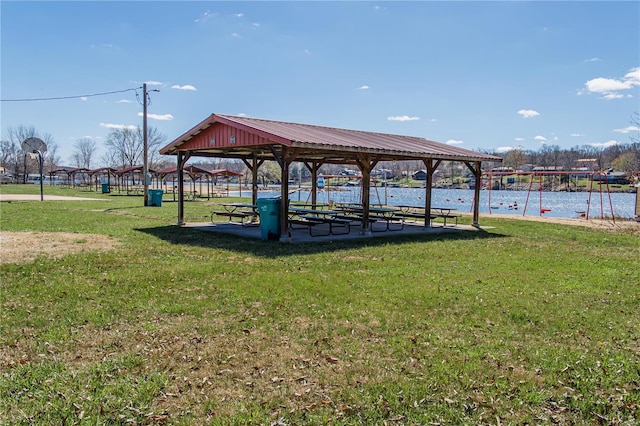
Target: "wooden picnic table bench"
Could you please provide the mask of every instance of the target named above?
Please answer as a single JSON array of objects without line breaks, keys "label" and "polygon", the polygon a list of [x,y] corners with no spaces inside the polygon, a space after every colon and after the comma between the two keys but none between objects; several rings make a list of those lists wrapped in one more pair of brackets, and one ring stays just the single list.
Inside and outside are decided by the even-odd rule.
[{"label": "wooden picnic table bench", "polygon": [[[403,205],[397,206],[400,210],[394,214],[397,216],[402,217],[406,220],[410,220],[414,222],[421,220],[425,221],[425,208],[420,206]],[[436,217],[432,212],[429,216],[429,221]]]},{"label": "wooden picnic table bench", "polygon": [[443,218],[443,226],[446,227],[448,219],[454,219],[456,224],[452,226],[458,226],[458,218],[462,216],[457,213],[452,213],[452,211],[456,210],[455,208],[443,207],[432,207],[431,215],[436,217],[432,217],[432,219],[439,218]]},{"label": "wooden picnic table bench", "polygon": [[[303,222],[307,224],[311,236],[334,235],[348,234],[350,231],[350,226],[351,222],[350,220],[338,218],[333,216],[305,214],[306,215],[299,216],[299,219],[294,219],[299,225]],[[328,233],[314,234],[313,230],[317,225],[321,225],[324,224],[328,224]],[[342,230],[339,232],[334,232],[337,230]]]},{"label": "wooden picnic table bench", "polygon": [[240,219],[240,223],[242,226],[259,225],[259,216],[256,205],[237,203],[232,203],[228,204],[222,204],[223,210],[213,210],[211,213],[211,222],[214,222],[214,216],[222,216],[227,217],[229,222],[233,222],[234,218]]},{"label": "wooden picnic table bench", "polygon": [[[288,218],[289,224],[294,230],[296,225],[308,228],[310,236],[320,236],[346,234],[350,232],[350,225],[352,221],[348,219],[337,217],[338,212],[327,210],[300,208],[291,207],[288,212]],[[324,233],[314,233],[314,229],[319,225],[328,225],[328,231]]]},{"label": "wooden picnic table bench", "polygon": [[[373,206],[369,208],[369,214],[368,219],[371,232],[378,232],[398,230],[403,230],[405,218],[397,214],[401,212],[396,208],[377,206]],[[343,212],[336,217],[345,218],[349,218],[353,221],[363,222],[364,207],[360,205],[341,205],[337,207]],[[375,229],[374,224],[378,222],[384,222],[384,229]]]}]

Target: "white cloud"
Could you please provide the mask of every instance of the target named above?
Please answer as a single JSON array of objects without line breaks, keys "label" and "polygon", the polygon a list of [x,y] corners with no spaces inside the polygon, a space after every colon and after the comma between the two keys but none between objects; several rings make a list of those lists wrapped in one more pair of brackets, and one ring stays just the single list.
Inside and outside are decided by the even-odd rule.
[{"label": "white cloud", "polygon": [[462,144],[465,142],[461,140],[455,140],[451,139],[444,142],[448,145],[457,145]]},{"label": "white cloud", "polygon": [[236,32],[235,32],[231,34],[231,37],[236,38],[241,38],[241,36]]},{"label": "white cloud", "polygon": [[534,137],[534,139],[539,141],[543,142],[547,141],[547,138],[543,136],[539,135],[538,135]]},{"label": "white cloud", "polygon": [[145,83],[150,86],[163,86],[166,84],[158,81],[146,81]]},{"label": "white cloud", "polygon": [[87,101],[88,99],[88,98],[83,96],[84,97],[79,98],[83,101]]},{"label": "white cloud", "polygon": [[497,154],[498,153],[503,153],[511,151],[517,149],[516,147],[506,146],[502,147],[499,147],[495,150]]},{"label": "white cloud", "polygon": [[216,13],[213,13],[208,10],[203,13],[193,21],[197,23],[206,21],[210,18],[216,16]]},{"label": "white cloud", "polygon": [[90,46],[92,49],[97,47],[110,48],[114,48],[114,45],[110,43],[103,43],[98,46],[95,44],[91,44]]},{"label": "white cloud", "polygon": [[237,115],[242,117],[246,117],[248,115],[245,113],[238,113]]},{"label": "white cloud", "polygon": [[636,131],[640,131],[640,127],[633,125],[635,126],[629,126],[625,128],[617,129],[615,129],[612,131],[626,134],[628,133]]},{"label": "white cloud", "polygon": [[[170,114],[161,114],[163,115],[157,114],[153,114],[147,113],[147,118],[161,121],[165,121],[172,120],[174,117]],[[138,116],[142,117],[144,113],[140,112],[139,111]]]},{"label": "white cloud", "polygon": [[535,117],[540,115],[539,112],[538,112],[534,110],[527,110],[521,109],[523,110],[519,110],[517,113],[523,116],[523,118],[528,118]]},{"label": "white cloud", "polygon": [[105,128],[112,129],[120,129],[118,130],[124,129],[128,129],[133,130],[137,129],[137,126],[133,125],[114,124],[110,123],[100,123],[100,126]]},{"label": "white cloud", "polygon": [[525,139],[521,137],[517,137],[513,139],[516,141],[521,142],[525,140]]},{"label": "white cloud", "polygon": [[592,92],[603,93],[607,93],[612,91],[629,89],[631,86],[630,84],[623,81],[613,79],[601,78],[597,78],[590,80],[585,83],[588,91]]},{"label": "white cloud", "polygon": [[586,135],[579,133],[571,133],[571,135],[569,136],[574,137],[582,137]]},{"label": "white cloud", "polygon": [[632,69],[624,76],[625,80],[633,82],[634,85],[640,85],[640,67],[637,67]]},{"label": "white cloud", "polygon": [[404,116],[390,116],[386,119],[389,121],[402,121],[400,122],[409,121],[415,121],[420,120],[420,118],[415,116],[410,117],[412,116],[402,115]]},{"label": "white cloud", "polygon": [[[625,97],[623,94],[611,93],[609,93],[605,95],[604,94],[603,99],[611,100],[614,99],[621,99]],[[627,96],[631,97],[630,95]]]},{"label": "white cloud", "polygon": [[133,103],[133,101],[126,99],[122,99],[120,100],[119,100],[115,103]]},{"label": "white cloud", "polygon": [[621,143],[617,141],[613,140],[610,140],[606,142],[599,142],[589,143],[585,144],[587,145],[600,148],[606,148],[618,145],[622,144]]},{"label": "white cloud", "polygon": [[370,88],[368,85],[363,85],[359,87],[358,86],[357,90],[366,90]]},{"label": "white cloud", "polygon": [[433,118],[429,119],[429,122],[436,122],[439,120],[436,118]]},{"label": "white cloud", "polygon": [[599,62],[601,59],[597,57],[593,57],[589,59],[585,59],[584,62]]},{"label": "white cloud", "polygon": [[[625,94],[619,92],[631,89],[635,86],[640,85],[640,67],[632,69],[624,75],[622,79],[600,77],[590,80],[585,83],[586,90],[590,93],[595,93],[603,95],[602,98],[607,100],[624,98]],[[627,93],[626,97],[631,97],[633,96]],[[583,92],[579,92],[580,95]]]},{"label": "white cloud", "polygon": [[261,26],[260,25],[260,23],[256,22],[252,23],[252,26],[257,27]]},{"label": "white cloud", "polygon": [[244,16],[244,13],[238,13],[234,14],[234,16],[240,18]]},{"label": "white cloud", "polygon": [[174,85],[170,87],[173,89],[181,90],[196,91],[198,90],[192,85],[181,85],[183,86],[178,85]]}]

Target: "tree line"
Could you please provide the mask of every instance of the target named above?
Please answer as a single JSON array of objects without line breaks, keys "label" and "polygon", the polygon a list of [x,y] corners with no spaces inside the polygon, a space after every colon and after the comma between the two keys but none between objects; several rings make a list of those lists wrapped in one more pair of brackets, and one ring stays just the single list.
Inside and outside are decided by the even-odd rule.
[{"label": "tree line", "polygon": [[[47,173],[64,166],[79,168],[94,169],[100,167],[107,167],[118,169],[142,164],[144,142],[142,129],[138,127],[127,127],[111,130],[103,145],[105,150],[101,157],[97,159],[98,145],[95,140],[88,138],[82,138],[75,141],[69,164],[63,161],[59,154],[59,148],[53,137],[48,133],[39,131],[35,126],[20,125],[15,127],[9,127],[0,141],[0,165],[6,174],[10,174],[18,181],[26,182],[28,174],[38,172],[38,165],[37,160],[30,158],[22,149],[22,142],[28,138],[35,137],[42,139],[47,144],[47,151],[43,154],[44,166],[43,171]],[[159,149],[167,140],[166,136],[153,127],[149,127],[148,132],[147,144],[150,169],[160,169],[175,165],[175,159],[160,156]]]},{"label": "tree line", "polygon": [[[612,169],[634,175],[640,173],[640,130],[629,136],[629,142],[600,147],[585,145],[564,149],[556,145],[543,145],[539,150],[528,150],[517,148],[504,152],[482,151],[503,158],[502,164],[483,163],[484,168],[504,167],[514,171],[533,166],[549,169],[571,170],[583,165],[594,170]],[[69,166],[90,169],[105,167],[119,169],[143,164],[143,133],[141,128],[132,126],[111,130],[103,145],[105,150],[100,158],[96,158],[98,147],[96,140],[82,137],[74,143]],[[44,171],[47,173],[64,165],[58,153],[58,146],[51,134],[39,131],[33,126],[20,125],[8,128],[0,141],[0,165],[6,173],[26,182],[28,174],[38,172],[37,160],[29,158],[22,150],[22,142],[29,137],[38,137],[46,143],[48,148],[44,155]],[[158,170],[177,165],[174,157],[160,156],[159,151],[168,138],[154,127],[149,127],[148,132],[148,147],[149,169]],[[397,177],[407,176],[425,167],[421,161],[380,162],[376,168],[388,171],[390,176]],[[198,163],[204,167],[227,169],[245,174],[245,180],[250,174],[242,161],[230,159],[216,159]],[[259,172],[259,182],[270,183],[279,181],[280,173],[276,163],[266,162]],[[456,162],[443,162],[439,168],[442,176],[464,175],[467,171],[465,166]],[[304,167],[292,167],[290,177],[295,181],[310,179],[310,172]],[[338,174],[344,169],[345,165],[325,165],[320,169],[323,174]],[[636,129],[640,128],[640,114],[636,113],[632,121]]]}]

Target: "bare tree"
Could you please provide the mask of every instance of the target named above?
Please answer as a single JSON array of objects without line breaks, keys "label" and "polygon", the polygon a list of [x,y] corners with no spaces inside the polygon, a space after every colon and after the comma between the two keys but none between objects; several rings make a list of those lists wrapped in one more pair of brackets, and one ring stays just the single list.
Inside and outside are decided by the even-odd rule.
[{"label": "bare tree", "polygon": [[28,174],[39,169],[37,160],[33,160],[22,151],[22,142],[28,138],[35,137],[42,139],[47,145],[47,150],[44,155],[44,167],[45,171],[54,168],[59,160],[57,153],[57,146],[52,136],[47,133],[39,133],[33,125],[19,125],[15,127],[8,127],[2,145],[2,156],[5,163],[4,167],[13,171],[13,175],[17,178],[21,176],[23,182],[26,182]]},{"label": "bare tree", "polygon": [[[165,144],[166,140],[166,135],[160,132],[157,128],[153,127],[148,127],[148,155],[149,167],[152,169],[156,169],[158,164],[162,163],[161,157],[159,151],[160,148]],[[143,131],[139,126],[137,129],[137,136],[140,140],[143,146]]]},{"label": "bare tree", "polygon": [[525,154],[524,149],[520,148],[516,148],[509,151],[506,155],[504,159],[504,163],[508,168],[508,166],[512,167],[514,171],[517,171],[521,166],[525,164],[526,157]]},{"label": "bare tree", "polygon": [[631,122],[634,126],[635,128],[635,132],[630,134],[630,139],[635,146],[637,147],[640,142],[640,112],[635,112],[632,116]]},{"label": "bare tree", "polygon": [[4,168],[7,173],[14,175],[12,176],[17,176],[19,172],[18,168],[20,163],[19,159],[20,148],[14,141],[8,140],[3,139],[0,143],[0,166]]},{"label": "bare tree", "polygon": [[[112,130],[107,137],[105,144],[107,148],[107,152],[103,159],[107,160],[107,164],[112,167],[119,168],[129,167],[142,164],[144,155],[143,151],[144,147],[143,132],[140,127],[132,128],[129,127],[125,128]],[[160,160],[158,151],[162,143],[166,140],[166,136],[158,131],[157,128],[148,128],[148,142],[147,146],[149,157],[150,168],[154,168],[154,164]]]},{"label": "bare tree", "polygon": [[74,144],[74,151],[72,154],[72,159],[76,167],[90,169],[92,159],[97,149],[97,145],[96,142],[89,138],[84,138],[77,140]]},{"label": "bare tree", "polygon": [[108,134],[105,144],[110,157],[114,163],[108,165],[118,168],[122,168],[132,166],[141,162],[142,154],[142,142],[139,143],[136,137],[135,128],[127,128],[115,129]]}]

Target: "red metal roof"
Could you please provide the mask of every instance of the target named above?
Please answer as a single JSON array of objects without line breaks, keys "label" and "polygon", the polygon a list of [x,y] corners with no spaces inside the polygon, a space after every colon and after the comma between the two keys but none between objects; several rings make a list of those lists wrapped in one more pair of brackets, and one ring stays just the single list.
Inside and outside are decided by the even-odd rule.
[{"label": "red metal roof", "polygon": [[[242,176],[244,174],[225,169],[215,169],[211,170],[201,167],[193,165],[187,165],[183,167],[184,172],[196,174],[199,173],[213,175],[236,176]],[[177,166],[173,166],[156,172],[155,173],[160,175],[164,175],[178,172],[177,171]]]},{"label": "red metal roof", "polygon": [[267,146],[283,145],[299,149],[298,158],[334,158],[339,160],[352,159],[358,154],[372,154],[380,160],[402,159],[418,159],[425,158],[464,161],[502,161],[500,157],[494,156],[436,142],[425,138],[319,126],[246,117],[217,114],[213,114],[160,150],[161,154],[175,154],[179,151],[189,151],[196,155],[208,156],[224,155],[244,158],[259,152],[265,157],[272,155]]},{"label": "red metal roof", "polygon": [[[128,172],[132,172],[136,173],[137,172],[142,173],[143,171],[143,166],[131,166],[116,170],[114,173],[117,174],[123,174]],[[150,173],[155,173],[155,171],[150,169],[147,171]]]},{"label": "red metal roof", "polygon": [[99,168],[90,170],[87,171],[91,174],[93,174],[101,172],[115,172],[116,170],[116,169],[109,167],[103,167]]}]

